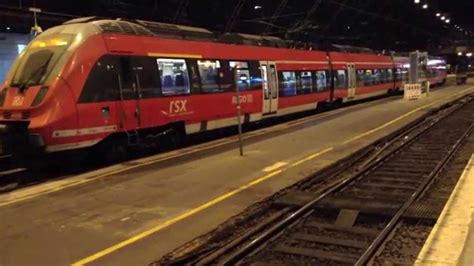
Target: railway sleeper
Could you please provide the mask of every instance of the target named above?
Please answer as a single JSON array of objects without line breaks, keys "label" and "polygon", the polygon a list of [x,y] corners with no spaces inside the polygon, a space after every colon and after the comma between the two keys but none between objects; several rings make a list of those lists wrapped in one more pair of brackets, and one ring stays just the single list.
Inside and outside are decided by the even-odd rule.
[{"label": "railway sleeper", "polygon": [[410,174],[414,174],[419,175],[429,174],[432,169],[437,165],[435,164],[431,166],[426,166],[414,168],[404,168],[396,166],[391,166],[390,164],[386,164],[381,168],[375,170],[374,172],[395,172],[400,173],[400,175]]},{"label": "railway sleeper", "polygon": [[413,187],[414,188],[412,184],[403,184],[403,181],[398,181],[398,185],[397,183],[389,182],[381,182],[378,180],[375,181],[371,179],[369,179],[359,183],[356,185],[359,187],[382,188],[393,189],[406,190],[413,191]]},{"label": "railway sleeper", "polygon": [[370,200],[374,200],[376,199],[393,201],[400,202],[404,199],[409,197],[412,193],[412,191],[396,190],[391,189],[391,191],[381,191],[381,189],[367,190],[367,188],[350,187],[343,191],[345,197],[352,197]]},{"label": "railway sleeper", "polygon": [[359,249],[364,249],[371,245],[369,241],[356,240],[348,239],[344,239],[317,234],[299,233],[294,233],[288,236],[292,239],[322,244],[329,245],[334,245],[352,248]]},{"label": "railway sleeper", "polygon": [[277,246],[273,249],[275,251],[292,255],[304,256],[309,257],[327,260],[343,263],[353,264],[358,260],[359,256],[346,253],[331,251],[325,251],[316,249],[296,247],[287,246],[287,245],[282,244]]},{"label": "railway sleeper", "polygon": [[387,163],[391,166],[393,167],[397,167],[405,169],[407,169],[407,167],[424,167],[431,166],[437,162],[433,161],[430,161],[426,162],[422,161],[404,160],[399,159]]},{"label": "railway sleeper", "polygon": [[407,180],[408,183],[410,179],[412,182],[421,183],[421,180],[413,179],[412,177],[408,178],[403,178],[403,176],[397,172],[389,172],[375,171],[371,174],[370,178],[375,180],[376,179],[380,179],[387,178],[387,180],[390,179],[394,179],[403,181]]},{"label": "railway sleeper", "polygon": [[320,230],[337,231],[349,233],[351,234],[364,236],[369,237],[376,237],[380,232],[379,230],[368,228],[358,226],[346,227],[342,227],[335,224],[322,223],[313,221],[309,221],[304,224],[305,227],[311,227],[316,228]]},{"label": "railway sleeper", "polygon": [[[314,208],[321,211],[339,212],[342,210],[356,210],[364,214],[381,215],[388,216],[394,214],[401,205],[403,200],[399,196],[395,197],[375,198],[370,199],[353,196],[354,197],[342,196],[334,196],[321,200]],[[403,216],[403,217],[407,218],[429,220],[436,220],[443,208],[442,204],[434,204],[431,202],[415,202],[407,211]],[[315,193],[307,192],[301,192],[297,193],[289,193],[276,201],[275,204],[281,206],[300,207],[314,199],[316,197]],[[324,225],[315,224],[315,226],[328,227]],[[343,227],[335,225],[338,230]]]},{"label": "railway sleeper", "polygon": [[391,183],[398,184],[402,183],[406,184],[407,183],[417,185],[421,183],[423,181],[410,178],[404,178],[400,177],[397,175],[395,175],[395,177],[387,175],[375,175],[370,177],[370,181],[378,182]]}]

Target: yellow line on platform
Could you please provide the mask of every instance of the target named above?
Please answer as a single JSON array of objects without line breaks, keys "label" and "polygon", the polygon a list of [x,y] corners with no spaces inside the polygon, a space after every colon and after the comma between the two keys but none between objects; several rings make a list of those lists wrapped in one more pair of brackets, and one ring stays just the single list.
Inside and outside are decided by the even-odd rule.
[{"label": "yellow line on platform", "polygon": [[311,155],[293,164],[289,167],[285,169],[280,169],[272,172],[249,183],[216,198],[206,203],[167,221],[149,229],[139,234],[101,251],[72,264],[74,266],[84,265],[94,261],[142,239],[165,228],[185,219],[218,203],[225,200],[238,193],[262,182],[272,177],[282,173],[290,168],[320,156],[334,149],[335,148],[331,147]]},{"label": "yellow line on platform", "polygon": [[311,160],[324,154],[328,152],[333,150],[334,148],[335,147],[331,147],[326,149],[311,155],[307,157],[292,164],[291,167],[294,167],[299,165],[307,161]]},{"label": "yellow line on platform", "polygon": [[[389,126],[413,114],[419,111],[436,104],[445,101],[445,100],[453,97],[454,96],[448,96],[417,108],[402,115],[397,118],[390,121],[378,127],[355,136],[343,142],[343,145],[345,145],[359,139],[369,135],[380,130]],[[458,96],[463,94],[467,91],[472,90],[474,87],[470,87],[470,88],[464,90],[456,94],[455,95],[454,97]]]},{"label": "yellow line on platform", "polygon": [[166,221],[139,234],[110,247],[85,258],[72,264],[75,266],[84,265],[107,255],[113,252],[131,244],[167,227],[185,219],[218,203],[223,201],[228,198],[238,193],[262,182],[270,178],[283,172],[283,170],[277,170],[273,172],[257,179],[251,182],[232,191],[218,197],[206,203],[188,211],[176,217]]},{"label": "yellow line on platform", "polygon": [[[272,172],[249,183],[227,193],[211,200],[178,216],[157,225],[139,234],[85,258],[72,264],[72,265],[76,266],[88,264],[131,244],[132,244],[157,232],[189,217],[197,213],[215,205],[231,197],[240,192],[258,184],[274,176],[278,175],[291,168],[313,159],[333,150],[335,147],[330,147],[291,164],[291,166],[287,168],[277,170]],[[373,133],[394,123],[416,112],[452,97],[454,96],[449,96],[444,98],[422,106],[415,109],[397,118],[382,125],[352,138],[342,143],[343,146],[353,141]],[[459,96],[469,90],[473,89],[474,87],[472,87],[455,94],[455,96]],[[153,161],[139,165],[140,166],[153,163]],[[129,167],[134,168],[139,166]]]},{"label": "yellow line on platform", "polygon": [[[4,202],[0,202],[0,207],[1,207],[17,203],[23,201],[46,195],[66,189],[91,182],[98,179],[107,177],[152,164],[177,158],[199,152],[208,150],[229,144],[237,142],[239,138],[232,137],[209,145],[205,145],[201,147],[191,148],[190,150],[175,154],[138,163],[138,164],[129,166],[103,173],[59,186],[54,188],[12,199]],[[289,125],[285,124],[280,124],[270,128],[265,129],[265,128],[260,131],[246,133],[243,138],[244,140],[270,133],[277,132],[302,124],[306,123],[312,120],[316,120],[340,113],[345,110],[336,110],[332,112],[320,114],[314,116],[293,121],[293,124]]]}]

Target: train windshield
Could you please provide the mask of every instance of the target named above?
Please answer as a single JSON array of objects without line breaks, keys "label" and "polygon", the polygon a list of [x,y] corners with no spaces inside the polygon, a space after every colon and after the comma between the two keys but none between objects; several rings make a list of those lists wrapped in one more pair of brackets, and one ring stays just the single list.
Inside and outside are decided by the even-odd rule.
[{"label": "train windshield", "polygon": [[26,50],[23,55],[19,57],[19,61],[12,80],[12,86],[17,86],[24,89],[28,88],[29,86],[40,85],[44,84],[49,74],[67,48],[75,36],[71,34],[59,34],[59,35],[43,37],[40,36],[31,43]]}]

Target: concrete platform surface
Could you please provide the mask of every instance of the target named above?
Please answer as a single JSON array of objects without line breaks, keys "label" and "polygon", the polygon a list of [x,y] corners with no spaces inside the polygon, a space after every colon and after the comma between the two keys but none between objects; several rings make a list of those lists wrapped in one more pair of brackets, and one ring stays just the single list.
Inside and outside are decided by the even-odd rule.
[{"label": "concrete platform surface", "polygon": [[415,265],[455,265],[470,266],[474,265],[474,164],[474,153],[464,171],[459,181],[449,199],[440,217],[425,243],[416,260]]},{"label": "concrete platform surface", "polygon": [[[205,152],[190,152],[182,156],[177,151],[159,157],[168,156],[174,160],[140,160],[115,166],[107,173],[90,173],[59,182],[54,182],[0,196],[0,265],[63,265],[72,263],[78,265],[145,265],[192,239],[211,230],[229,218],[239,213],[249,206],[300,180],[310,174],[346,156],[407,124],[434,108],[463,95],[474,92],[474,87],[460,86],[440,89],[432,92],[430,96],[416,101],[405,101],[398,97],[363,104],[341,110],[333,111],[335,115],[329,119],[327,114],[315,119],[306,119],[304,123],[292,122],[270,128],[258,138],[246,140],[245,156],[240,158],[235,145],[213,148]],[[288,130],[287,134],[271,134],[272,130],[283,129]]]}]

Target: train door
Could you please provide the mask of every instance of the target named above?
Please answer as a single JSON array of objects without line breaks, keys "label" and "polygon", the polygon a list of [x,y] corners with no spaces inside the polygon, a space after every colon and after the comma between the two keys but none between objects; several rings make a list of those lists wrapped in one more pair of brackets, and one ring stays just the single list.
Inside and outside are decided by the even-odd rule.
[{"label": "train door", "polygon": [[268,115],[276,113],[278,109],[278,82],[277,71],[276,66],[274,62],[265,61],[261,61],[260,64],[262,75],[263,99],[263,106],[262,115]]},{"label": "train door", "polygon": [[131,145],[138,144],[138,130],[141,125],[140,91],[136,73],[134,70],[134,63],[132,59],[127,57],[120,57],[120,63],[118,79],[119,83],[119,94],[120,98],[119,107],[119,121],[121,129],[127,134],[129,143]]},{"label": "train door", "polygon": [[355,98],[356,94],[356,72],[355,65],[353,64],[347,64],[347,70],[348,76],[347,74],[348,95],[348,99],[350,99]]}]

